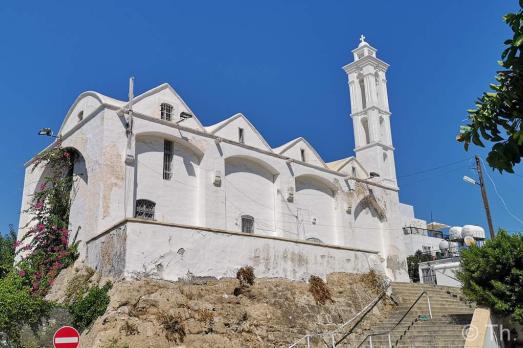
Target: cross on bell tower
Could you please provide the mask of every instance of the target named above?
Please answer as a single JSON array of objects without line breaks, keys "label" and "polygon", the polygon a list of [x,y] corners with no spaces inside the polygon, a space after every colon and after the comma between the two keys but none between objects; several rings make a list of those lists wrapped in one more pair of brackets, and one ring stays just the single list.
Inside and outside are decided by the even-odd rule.
[{"label": "cross on bell tower", "polygon": [[379,174],[381,181],[387,181],[396,186],[396,176],[390,124],[390,115],[387,91],[386,73],[389,65],[376,57],[377,50],[371,46],[365,41],[366,37],[361,34],[359,46],[352,51],[354,61],[343,67],[348,76],[348,81],[350,93],[351,113],[355,138],[355,149],[356,157],[368,172],[375,172]]}]

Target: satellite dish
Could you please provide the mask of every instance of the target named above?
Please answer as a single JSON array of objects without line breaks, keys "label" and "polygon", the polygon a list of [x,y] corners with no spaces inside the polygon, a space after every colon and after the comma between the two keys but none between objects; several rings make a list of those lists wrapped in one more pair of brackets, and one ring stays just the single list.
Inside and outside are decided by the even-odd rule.
[{"label": "satellite dish", "polygon": [[468,247],[475,245],[476,245],[476,241],[475,240],[472,236],[467,236],[465,237],[464,238],[464,244]]}]

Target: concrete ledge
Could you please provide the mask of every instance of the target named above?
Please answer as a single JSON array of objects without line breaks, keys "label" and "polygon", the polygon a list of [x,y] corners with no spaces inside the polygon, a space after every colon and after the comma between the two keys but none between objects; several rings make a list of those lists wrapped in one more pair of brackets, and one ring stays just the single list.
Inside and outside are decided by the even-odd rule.
[{"label": "concrete ledge", "polygon": [[239,267],[252,266],[258,278],[282,278],[305,281],[313,274],[324,278],[331,272],[364,273],[374,270],[380,273],[384,273],[383,261],[376,252],[330,245],[326,245],[271,236],[255,235],[238,232],[133,219],[126,219],[87,242],[87,263],[105,276],[122,276],[128,279],[146,277],[175,281],[197,277],[212,277],[217,278],[234,277]]},{"label": "concrete ledge", "polygon": [[301,244],[310,245],[342,250],[362,252],[372,254],[379,254],[379,251],[356,248],[327,244],[319,244],[304,240],[293,239],[274,236],[257,234],[251,234],[220,229],[173,223],[169,223],[147,220],[132,218],[128,218],[120,221],[107,229],[95,237],[89,239],[86,243],[88,244],[100,238],[109,232],[122,225],[128,223],[135,223],[151,225],[168,226],[207,232],[227,234],[232,235],[236,235],[244,237],[267,239],[276,240]]}]

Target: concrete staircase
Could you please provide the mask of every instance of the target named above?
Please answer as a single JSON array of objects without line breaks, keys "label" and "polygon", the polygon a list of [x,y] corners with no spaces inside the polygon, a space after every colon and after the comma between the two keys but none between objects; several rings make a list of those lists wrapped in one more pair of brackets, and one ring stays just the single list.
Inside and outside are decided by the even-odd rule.
[{"label": "concrete staircase", "polygon": [[[470,324],[475,306],[464,299],[458,288],[425,284],[392,283],[393,294],[399,302],[398,307],[383,321],[371,329],[370,333],[377,333],[390,330],[399,321],[422,292],[426,291],[430,300],[432,315],[431,319],[429,314],[427,296],[422,296],[418,302],[404,319],[391,333],[391,346],[396,347],[464,347],[465,339],[462,334],[464,326]],[[389,340],[387,335],[372,336],[372,347],[389,347]],[[368,338],[360,347],[371,347],[371,343]]]}]

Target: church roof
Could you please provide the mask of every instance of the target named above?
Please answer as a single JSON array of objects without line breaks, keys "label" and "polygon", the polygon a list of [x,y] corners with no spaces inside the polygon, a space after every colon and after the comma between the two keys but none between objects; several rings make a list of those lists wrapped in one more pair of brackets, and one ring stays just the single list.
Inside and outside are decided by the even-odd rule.
[{"label": "church roof", "polygon": [[[305,147],[307,147],[316,159],[316,163],[317,161],[321,166],[326,167],[326,164],[318,153],[306,139],[302,137],[298,137],[298,138],[292,140],[278,147],[273,149],[274,152],[283,155],[290,151],[290,150],[302,142]],[[297,158],[295,158],[299,160],[301,159]]]},{"label": "church roof", "polygon": [[252,124],[247,118],[246,116],[241,113],[238,113],[216,124],[205,127],[206,131],[211,134],[216,134],[223,129],[233,122],[238,119],[242,119],[245,123],[256,136],[266,149],[267,150],[271,151],[273,150],[261,134]]}]

